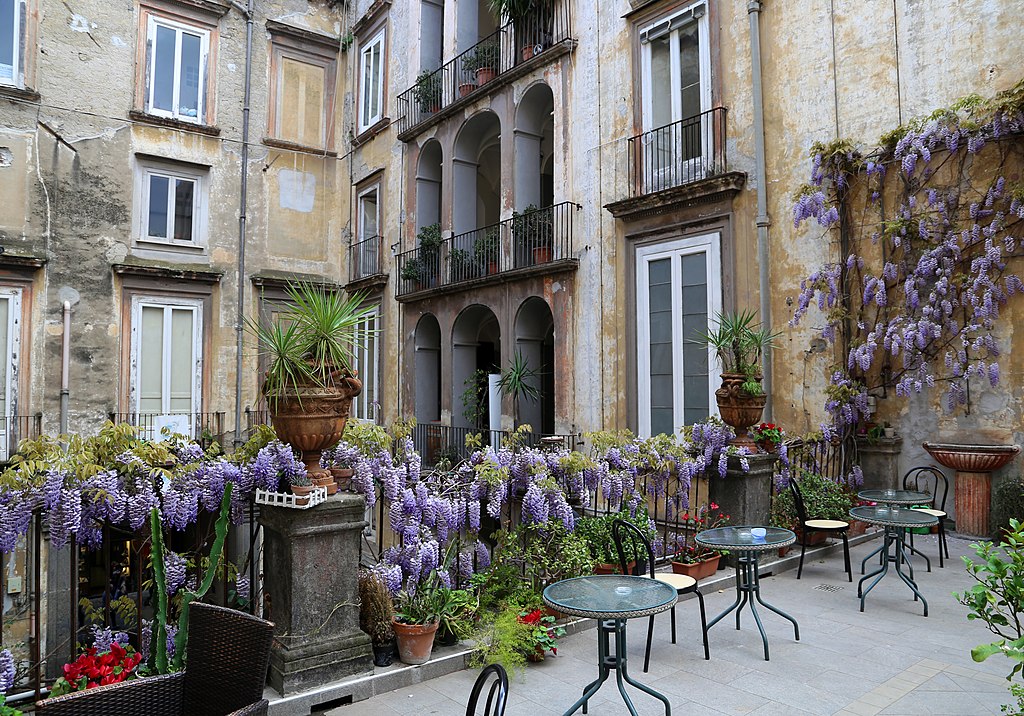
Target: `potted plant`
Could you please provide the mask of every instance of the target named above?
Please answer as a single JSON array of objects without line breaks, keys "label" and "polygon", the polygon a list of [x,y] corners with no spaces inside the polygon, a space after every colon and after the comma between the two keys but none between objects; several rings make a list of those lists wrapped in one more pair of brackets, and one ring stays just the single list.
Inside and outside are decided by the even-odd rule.
[{"label": "potted plant", "polygon": [[460,97],[464,97],[467,96],[477,89],[478,85],[477,85],[476,81],[470,81],[468,80],[460,83],[458,88]]},{"label": "potted plant", "polygon": [[[718,551],[687,541],[682,550],[676,553],[672,560],[673,573],[688,575],[697,580],[711,576],[717,571],[722,554]],[[713,502],[701,506],[693,517],[685,513],[680,520],[694,535],[701,531],[724,526],[729,523],[730,516],[721,512],[719,506]]]},{"label": "potted plant", "polygon": [[768,453],[774,453],[785,437],[782,429],[775,424],[762,422],[751,429],[751,436],[761,451]]},{"label": "potted plant", "polygon": [[747,434],[748,428],[759,421],[766,399],[761,383],[763,353],[773,347],[773,341],[777,334],[759,324],[753,311],[745,310],[734,314],[719,314],[716,319],[717,327],[701,337],[700,342],[714,349],[722,369],[722,385],[716,392],[716,399],[722,421],[734,428],[737,436],[730,441],[733,445],[755,449],[755,443]]},{"label": "potted plant", "polygon": [[486,273],[490,275],[498,272],[500,246],[498,230],[494,227],[484,230],[475,240],[473,246],[473,251],[478,261],[484,266],[486,266]]},{"label": "potted plant", "polygon": [[[807,518],[849,521],[849,511],[854,504],[855,498],[845,486],[824,476],[802,468],[797,468],[796,472]],[[795,530],[800,538],[802,531],[792,494],[788,487],[783,487],[772,499],[771,525]],[[828,532],[812,532],[807,546],[823,543],[828,537]]]},{"label": "potted plant", "polygon": [[[349,490],[356,465],[361,458],[361,453],[357,447],[342,440],[333,448],[324,451],[321,457],[320,466],[330,471],[332,477],[336,484],[335,490]],[[333,494],[329,489],[328,494]]]},{"label": "potted plant", "polygon": [[440,250],[444,241],[439,222],[422,226],[417,234],[418,247],[415,256],[404,258],[400,272],[400,277],[404,280],[416,283],[417,290],[434,286],[437,282],[440,266]]},{"label": "potted plant", "polygon": [[459,281],[466,280],[477,277],[479,272],[479,267],[468,250],[455,248],[450,251],[448,256],[450,267],[452,281]]},{"label": "potted plant", "polygon": [[503,396],[510,396],[513,400],[513,413],[514,421],[518,426],[520,400],[527,397],[532,401],[539,400],[540,392],[536,384],[539,383],[539,370],[530,367],[527,359],[517,349],[514,353],[507,369],[503,371],[497,385],[498,389]]},{"label": "potted plant", "polygon": [[393,627],[394,610],[391,598],[386,586],[380,576],[369,570],[360,570],[358,577],[358,590],[360,602],[359,621],[360,629],[371,638],[375,666],[389,666],[392,662],[395,650],[395,637]]},{"label": "potted plant", "polygon": [[[591,517],[583,517],[577,520],[576,530],[586,540],[595,564],[594,574],[610,574],[621,573],[618,555],[614,541],[612,529],[614,521],[619,519],[631,522],[642,530],[650,541],[655,535],[646,510],[639,510],[632,517],[627,509],[617,513]],[[628,571],[643,574],[648,571],[646,554],[638,554],[633,551],[634,543],[628,540],[623,546],[626,551],[627,567]]]},{"label": "potted plant", "polygon": [[303,506],[309,503],[309,499],[308,495],[316,488],[308,473],[299,473],[289,476],[289,486],[292,494],[296,496],[295,505]]},{"label": "potted plant", "polygon": [[497,18],[505,17],[516,26],[518,44],[522,47],[521,54],[524,61],[529,59],[544,48],[544,33],[549,32],[551,0],[489,0],[490,9]]},{"label": "potted plant", "polygon": [[463,589],[454,589],[442,588],[438,590],[437,599],[438,628],[435,640],[435,646],[451,646],[471,636],[475,616],[478,606],[478,600],[470,591]]},{"label": "potted plant", "polygon": [[504,530],[497,534],[498,545],[495,551],[495,560],[501,564],[514,566],[526,579],[536,594],[540,594],[546,586],[554,582],[593,573],[594,561],[587,541],[578,530],[569,531],[558,520],[544,523],[520,523],[510,531]]},{"label": "potted plant", "polygon": [[437,71],[424,70],[417,76],[413,91],[413,96],[422,112],[434,113],[440,110],[442,102],[442,94],[441,73]]},{"label": "potted plant", "polygon": [[431,580],[431,584],[423,584],[416,588],[415,592],[405,591],[400,592],[396,600],[394,617],[392,625],[396,637],[400,658],[403,663],[415,665],[424,663],[429,660],[435,636],[439,626],[440,616],[438,612],[438,592],[441,588]]},{"label": "potted plant", "polygon": [[512,223],[512,232],[516,248],[530,256],[532,263],[537,264],[551,262],[553,237],[553,209],[550,207],[542,209],[530,203],[522,212],[513,212]]},{"label": "potted plant", "polygon": [[535,662],[543,661],[547,652],[557,655],[557,639],[564,636],[566,632],[564,628],[557,625],[555,617],[544,613],[541,609],[521,611],[518,618],[521,624],[529,626],[533,650],[525,655],[527,660]]},{"label": "potted plant", "polygon": [[318,463],[323,449],[338,442],[344,431],[353,398],[362,391],[362,383],[355,377],[353,348],[362,343],[368,331],[365,327],[374,310],[365,306],[366,293],[358,292],[346,297],[341,291],[311,282],[288,283],[286,291],[289,304],[281,319],[268,326],[246,317],[246,329],[258,339],[261,351],[269,360],[261,391],[268,404],[274,430],[279,438],[299,450],[309,472],[317,475],[326,472]]},{"label": "potted plant", "polygon": [[500,49],[496,40],[488,40],[479,44],[474,48],[465,53],[462,59],[462,70],[476,74],[477,86],[481,86],[494,79],[498,72],[500,55]]}]

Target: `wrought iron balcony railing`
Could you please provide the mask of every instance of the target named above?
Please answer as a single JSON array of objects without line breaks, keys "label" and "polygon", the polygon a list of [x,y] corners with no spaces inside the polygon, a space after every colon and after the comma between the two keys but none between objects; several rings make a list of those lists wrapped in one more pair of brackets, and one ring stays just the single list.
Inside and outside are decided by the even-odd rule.
[{"label": "wrought iron balcony railing", "polygon": [[381,275],[385,273],[383,258],[383,237],[375,235],[350,246],[349,267],[349,279],[351,283],[373,276]]},{"label": "wrought iron balcony railing", "polygon": [[413,86],[398,96],[399,134],[406,132],[459,99],[486,90],[487,84],[505,73],[563,43],[572,40],[570,4],[567,0],[558,0],[533,11],[524,17],[507,23],[493,33],[447,62],[435,71],[422,73]]},{"label": "wrought iron balcony railing", "polygon": [[628,139],[630,196],[641,196],[695,182],[725,172],[727,167],[726,146],[726,123],[727,107],[717,107],[697,115],[643,133]]},{"label": "wrought iron balcony railing", "polygon": [[42,430],[42,413],[32,415],[0,415],[0,462],[6,461],[16,452],[19,441],[23,439],[34,439],[40,437]]},{"label": "wrought iron balcony railing", "polygon": [[401,296],[441,286],[456,285],[493,275],[533,266],[540,266],[572,258],[575,217],[580,205],[570,202],[564,202],[552,206],[514,214],[510,219],[456,235],[444,241],[437,247],[420,247],[397,255],[398,277],[396,295]]},{"label": "wrought iron balcony railing", "polygon": [[141,437],[151,440],[160,439],[162,430],[165,426],[172,432],[186,435],[196,440],[206,448],[214,441],[221,439],[224,433],[224,412],[170,414],[122,412],[111,412],[108,418],[115,424],[126,423],[140,428]]}]

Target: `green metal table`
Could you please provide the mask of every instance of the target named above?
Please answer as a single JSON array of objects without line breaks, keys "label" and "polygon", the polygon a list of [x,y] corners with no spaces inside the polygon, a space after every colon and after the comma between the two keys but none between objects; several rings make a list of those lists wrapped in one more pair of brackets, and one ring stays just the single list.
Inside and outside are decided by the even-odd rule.
[{"label": "green metal table", "polygon": [[[736,577],[736,601],[707,624],[708,630],[731,612],[736,611],[736,629],[740,630],[740,617],[743,606],[748,605],[762,638],[765,661],[770,660],[768,640],[754,601],[791,622],[794,626],[795,638],[799,642],[799,626],[795,619],[780,609],[761,599],[758,564],[760,554],[793,544],[797,538],[794,532],[785,528],[750,526],[744,525],[718,528],[702,531],[695,536],[695,543],[719,551],[729,551],[737,554]],[[761,529],[765,531],[764,538],[753,537],[751,529]]]},{"label": "green metal table", "polygon": [[[930,493],[918,491],[889,489],[885,490],[874,489],[858,491],[858,499],[890,507],[894,505],[897,506],[932,505],[933,497]],[[887,550],[887,546],[883,541],[883,545],[877,548],[867,555],[862,561],[861,574],[865,574],[866,563],[875,556],[880,556],[880,564],[884,561]],[[927,571],[931,573],[931,566],[929,557],[912,545],[906,545],[904,540],[904,546],[910,553],[919,555],[925,560]]]},{"label": "green metal table", "polygon": [[[913,571],[904,537],[906,529],[933,525],[938,523],[938,517],[904,507],[884,505],[854,507],[848,513],[854,519],[885,528],[883,546],[872,555],[879,552],[882,556],[882,563],[879,569],[861,578],[858,583],[858,596],[861,602],[859,611],[864,612],[866,596],[881,580],[888,573],[890,564],[894,564],[896,574],[913,590],[915,602],[920,599],[923,605],[924,617],[928,617],[928,604],[913,578]],[[875,578],[867,588],[863,589],[864,581]],[[900,566],[907,564],[909,574],[904,573]]]},{"label": "green metal table", "polygon": [[625,689],[624,681],[664,702],[666,716],[671,716],[671,705],[666,697],[653,689],[636,681],[627,672],[626,619],[645,617],[670,609],[676,602],[678,592],[667,584],[646,577],[625,575],[594,575],[560,581],[549,586],[543,592],[544,602],[551,608],[564,613],[598,620],[598,678],[586,686],[582,696],[563,715],[570,716],[582,706],[585,715],[588,702],[614,671],[619,691],[631,715],[637,716],[637,712]]}]

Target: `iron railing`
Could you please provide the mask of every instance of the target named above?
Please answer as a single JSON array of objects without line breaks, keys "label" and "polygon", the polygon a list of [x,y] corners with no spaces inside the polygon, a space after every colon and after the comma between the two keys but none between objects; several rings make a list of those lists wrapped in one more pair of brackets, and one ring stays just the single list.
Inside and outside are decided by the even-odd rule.
[{"label": "iron railing", "polygon": [[271,420],[269,410],[259,410],[245,407],[245,439],[247,440],[252,437],[257,426],[264,425],[271,425]]},{"label": "iron railing", "polygon": [[42,414],[38,413],[34,415],[14,415],[0,416],[0,462],[7,461],[17,450],[18,443],[23,439],[36,439],[42,434]]},{"label": "iron railing", "polygon": [[570,4],[567,0],[559,0],[534,10],[524,17],[507,23],[494,32],[432,72],[420,74],[415,85],[398,95],[399,134],[406,132],[459,99],[486,90],[488,83],[519,65],[561,44],[572,40]]},{"label": "iron railing", "polygon": [[727,167],[726,144],[726,107],[717,107],[691,117],[637,135],[628,140],[630,192],[632,196],[641,196],[695,182],[725,172]]},{"label": "iron railing", "polygon": [[446,240],[438,247],[421,247],[401,253],[396,257],[399,280],[396,284],[396,295],[400,296],[439,286],[459,284],[489,275],[502,273],[516,269],[562,261],[572,257],[576,213],[582,206],[571,202],[563,202],[552,206],[519,213],[501,222],[456,235]]},{"label": "iron railing", "polygon": [[353,282],[372,276],[383,275],[385,271],[383,257],[383,237],[375,235],[350,246],[349,265],[349,280]]},{"label": "iron railing", "polygon": [[140,428],[141,437],[152,440],[160,439],[162,428],[167,427],[173,432],[183,434],[197,441],[205,448],[213,442],[222,440],[224,433],[224,412],[171,414],[120,412],[111,412],[108,418],[115,424],[126,423]]}]

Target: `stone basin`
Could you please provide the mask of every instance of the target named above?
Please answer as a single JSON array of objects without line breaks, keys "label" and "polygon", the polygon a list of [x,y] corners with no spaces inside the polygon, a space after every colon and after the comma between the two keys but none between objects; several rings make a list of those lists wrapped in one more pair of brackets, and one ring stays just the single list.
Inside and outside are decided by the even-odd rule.
[{"label": "stone basin", "polygon": [[957,471],[970,472],[991,472],[1002,467],[1012,460],[1022,449],[1016,445],[973,445],[924,442],[922,446],[933,458],[943,466]]}]

